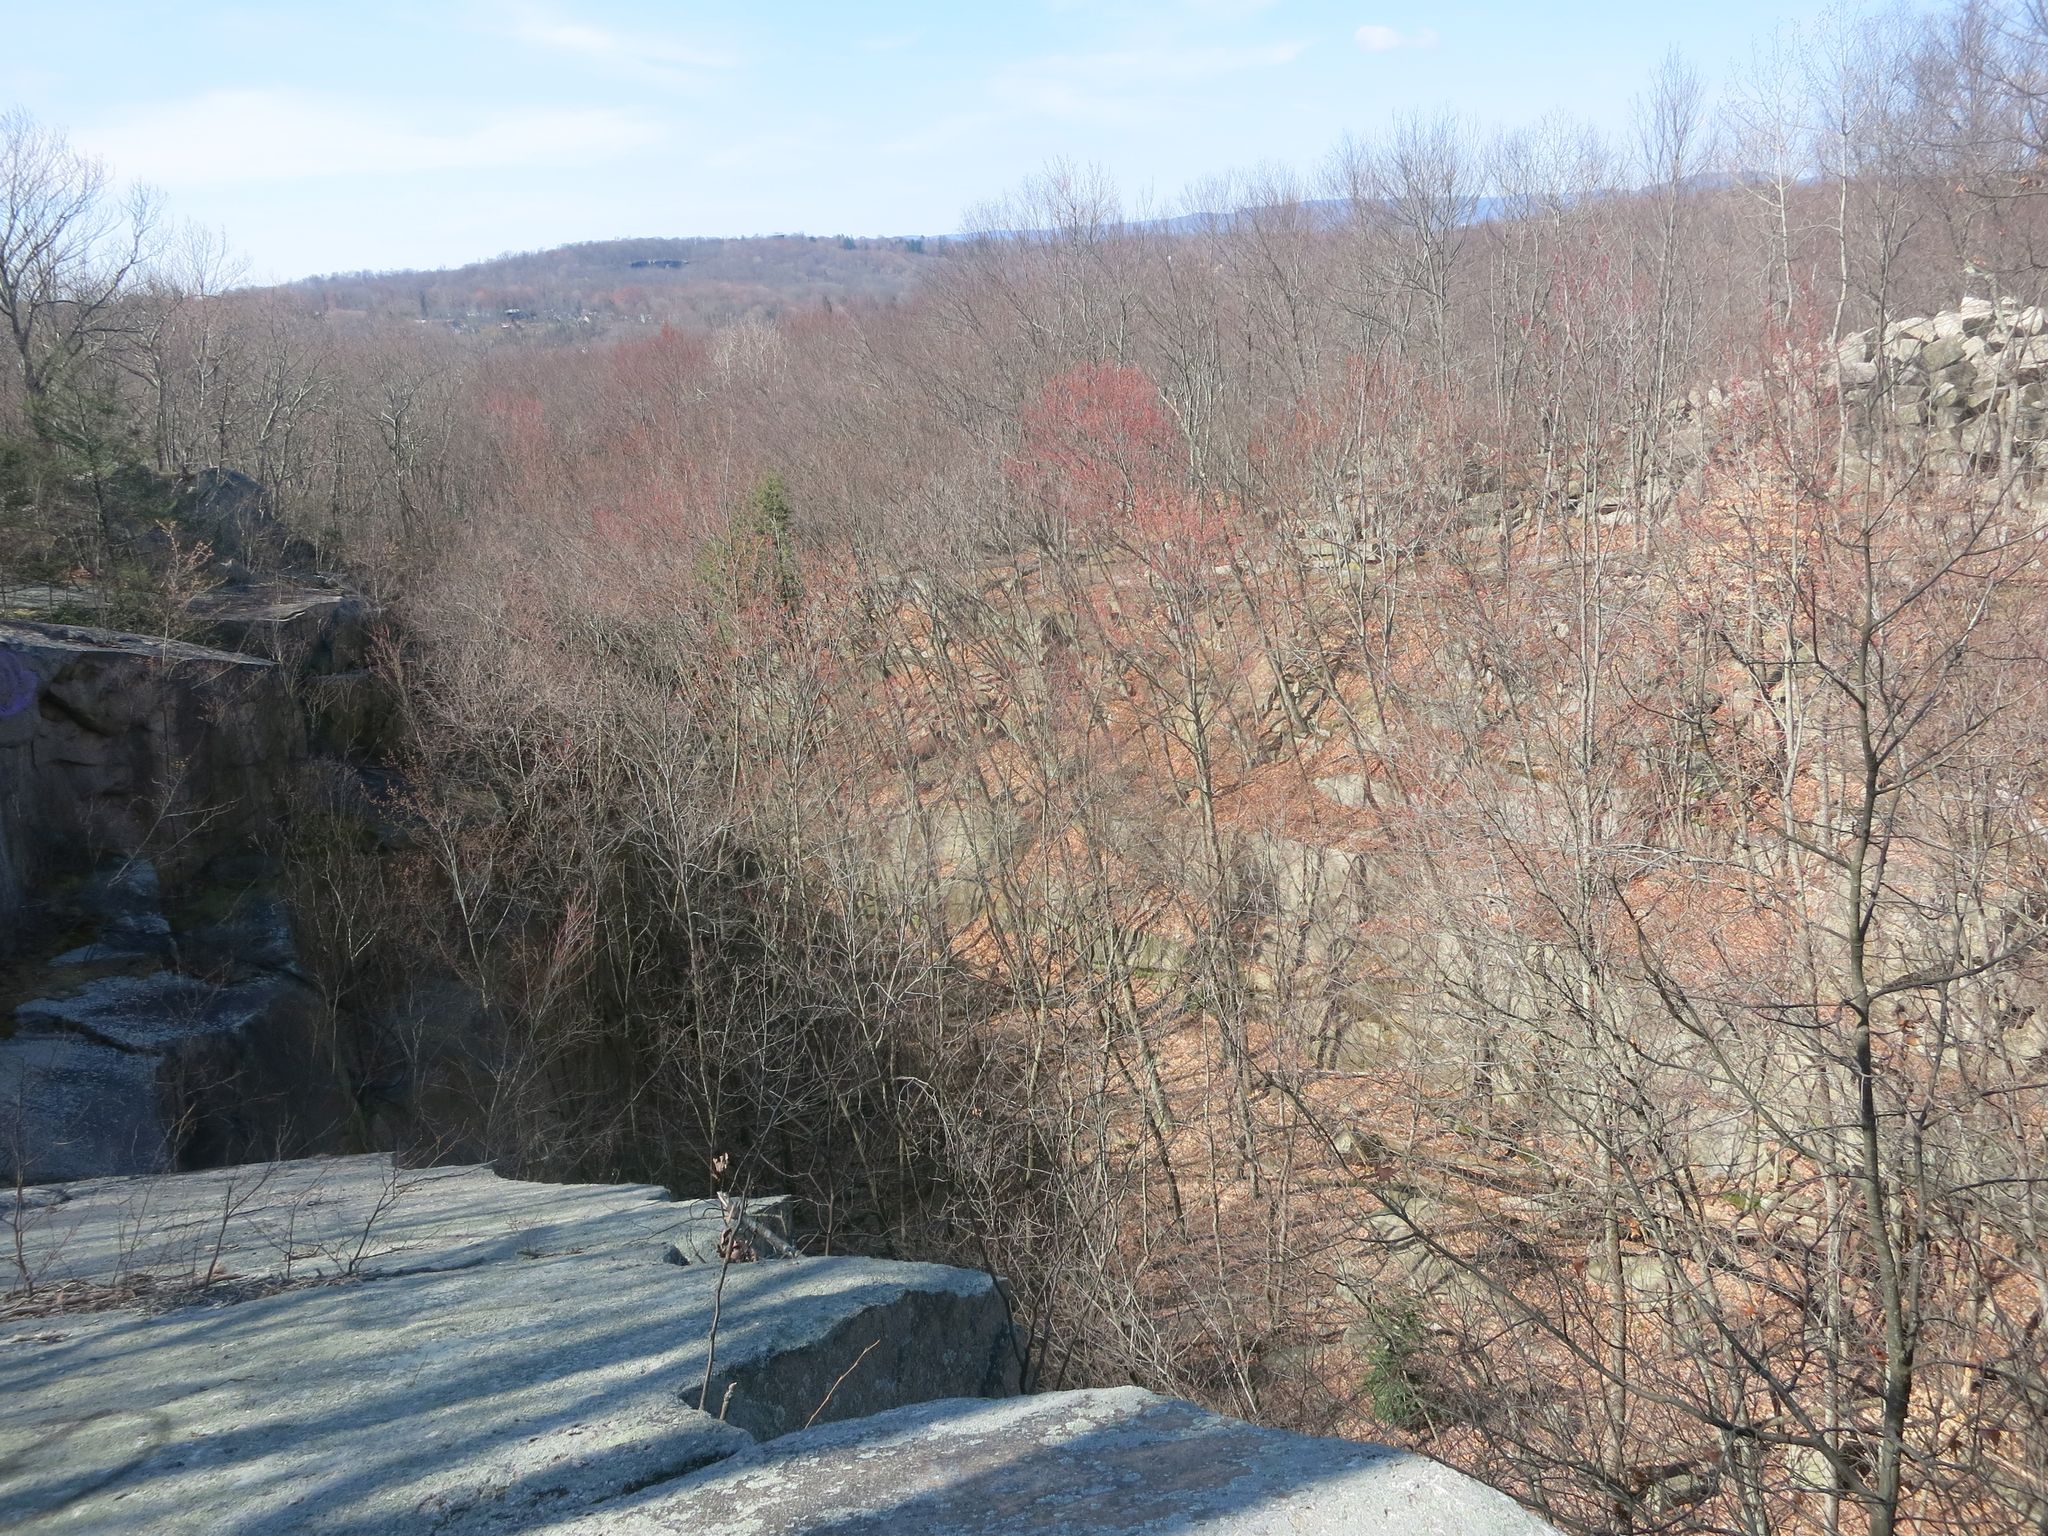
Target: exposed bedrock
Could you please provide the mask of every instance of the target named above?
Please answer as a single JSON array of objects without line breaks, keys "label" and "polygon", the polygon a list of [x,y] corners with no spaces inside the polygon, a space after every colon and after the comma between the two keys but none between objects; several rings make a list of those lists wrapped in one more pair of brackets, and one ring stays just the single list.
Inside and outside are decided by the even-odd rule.
[{"label": "exposed bedrock", "polygon": [[[528,1529],[550,1514],[588,1507],[725,1457],[762,1436],[929,1399],[1015,1390],[1015,1358],[1005,1303],[987,1275],[939,1266],[828,1258],[678,1266],[666,1257],[674,1233],[705,1216],[705,1204],[671,1203],[659,1189],[526,1185],[475,1168],[403,1173],[382,1158],[351,1158],[36,1189],[21,1212],[31,1285],[60,1310],[0,1330],[0,1483],[12,1530],[40,1532],[388,1532]],[[710,1356],[709,1413],[697,1407]]]},{"label": "exposed bedrock", "polygon": [[[0,1506],[9,1531],[35,1533],[350,1533],[574,1532],[578,1536],[761,1536],[805,1532],[1256,1532],[1527,1536],[1549,1529],[1499,1494],[1428,1459],[1376,1446],[1261,1430],[1131,1388],[1017,1398],[1017,1349],[1000,1287],[979,1271],[862,1259],[773,1257],[781,1206],[675,1202],[652,1186],[553,1186],[504,1180],[482,1167],[403,1171],[384,1158],[358,1156],[38,1187],[0,1201],[21,1253],[0,1320]],[[735,1227],[763,1257],[725,1265],[704,1258]]]},{"label": "exposed bedrock", "polygon": [[133,857],[115,862],[45,904],[60,936],[14,958],[0,1021],[0,1179],[39,1182],[199,1167],[316,1144],[348,1114],[332,1072],[323,1066],[321,1000],[299,973],[283,904],[259,882],[214,881],[197,913],[181,910],[178,926],[165,915],[155,864]]},{"label": "exposed bedrock", "polygon": [[894,1536],[1168,1533],[1184,1536],[1536,1536],[1551,1529],[1505,1496],[1435,1461],[1385,1447],[1262,1429],[1134,1388],[1053,1393],[1001,1402],[934,1402],[809,1431],[741,1452],[706,1469],[620,1500],[616,1507],[540,1527],[558,1536]]},{"label": "exposed bedrock", "polygon": [[305,755],[306,729],[282,668],[266,659],[176,642],[71,626],[0,620],[0,937],[18,920],[25,900],[98,858],[150,852],[167,878],[177,879],[224,851],[240,848],[276,822],[292,772]]},{"label": "exposed bedrock", "polygon": [[[39,1181],[199,1167],[314,1148],[353,1112],[320,1037],[321,1003],[298,969],[274,853],[313,756],[337,780],[390,743],[391,703],[370,668],[375,612],[368,600],[305,575],[296,584],[221,584],[190,599],[174,620],[206,645],[20,617],[0,618],[0,1178]],[[195,480],[184,503],[217,553],[286,548],[249,481],[211,471]],[[7,609],[58,618],[86,606],[91,594],[44,588],[6,590]]]}]

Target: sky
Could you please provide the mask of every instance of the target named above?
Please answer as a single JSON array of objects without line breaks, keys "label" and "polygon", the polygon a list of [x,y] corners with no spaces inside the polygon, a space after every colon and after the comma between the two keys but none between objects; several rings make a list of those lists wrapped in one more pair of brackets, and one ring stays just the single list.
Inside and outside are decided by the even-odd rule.
[{"label": "sky", "polygon": [[661,0],[410,0],[113,3],[109,0],[0,0],[0,108],[20,106],[106,161],[117,179],[154,184],[175,216],[223,231],[258,282],[336,271],[441,266],[579,240],[648,235],[946,234],[1056,161],[1102,168],[1134,207],[1182,212],[1191,186],[1219,174],[1277,167],[1312,174],[1346,133],[1367,138],[1401,112],[1450,110],[1481,126],[1520,125],[1561,110],[1620,133],[1634,99],[1668,51],[1680,49],[1714,91],[1739,81],[1758,41],[1820,15],[1825,0],[1479,0],[1458,4],[1387,0],[774,0],[714,4]]}]

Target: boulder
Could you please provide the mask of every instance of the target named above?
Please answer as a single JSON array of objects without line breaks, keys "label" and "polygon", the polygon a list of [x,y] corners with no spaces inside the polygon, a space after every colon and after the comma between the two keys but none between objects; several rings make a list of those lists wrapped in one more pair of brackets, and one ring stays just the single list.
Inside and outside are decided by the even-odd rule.
[{"label": "boulder", "polygon": [[281,662],[298,677],[319,677],[360,670],[369,662],[376,607],[360,594],[322,588],[240,586],[216,589],[193,597],[186,606],[186,618],[198,628],[195,638],[209,645]]},{"label": "boulder", "polygon": [[941,803],[904,810],[884,820],[875,851],[876,863],[888,888],[899,899],[918,903],[936,897],[938,909],[947,922],[964,927],[978,915],[990,881],[999,882],[1022,843],[1028,823],[1017,805],[998,799],[986,805],[967,802]]},{"label": "boulder", "polygon": [[161,909],[161,887],[155,864],[145,859],[126,859],[97,873],[85,886],[76,904],[85,917],[99,921],[99,932],[92,942],[55,956],[50,965],[61,968],[149,959],[168,955],[175,949],[170,926]]},{"label": "boulder", "polygon": [[1315,786],[1318,791],[1341,807],[1353,809],[1362,808],[1370,802],[1371,780],[1369,775],[1362,773],[1348,773],[1315,779]]},{"label": "boulder", "polygon": [[1420,1234],[1440,1243],[1471,1234],[1473,1223],[1438,1201],[1417,1196],[1405,1203],[1406,1219],[1387,1210],[1363,1216],[1357,1255],[1340,1259],[1336,1266],[1336,1296],[1353,1306],[1368,1311],[1394,1297],[1409,1298],[1457,1288],[1462,1277],[1458,1265],[1440,1256]]},{"label": "boulder", "polygon": [[[663,1258],[669,1232],[703,1210],[647,1187],[567,1187],[514,1183],[482,1169],[400,1170],[384,1159],[351,1158],[244,1167],[173,1178],[104,1180],[37,1191],[17,1212],[27,1254],[10,1325],[0,1325],[0,1462],[11,1532],[406,1533],[526,1530],[676,1478],[767,1436],[925,1400],[1013,1392],[1017,1375],[1007,1307],[988,1275],[940,1266],[829,1258],[676,1267]],[[37,1295],[53,1315],[23,1317]]]},{"label": "boulder", "polygon": [[736,1201],[724,1206],[717,1202],[696,1202],[686,1207],[665,1256],[671,1264],[717,1265],[725,1259],[727,1251],[764,1257],[791,1257],[794,1252],[790,1242],[790,1208],[786,1196]]},{"label": "boulder", "polygon": [[0,1175],[31,1183],[108,1175],[154,1173],[218,1160],[323,1129],[343,1112],[322,1086],[316,1064],[318,999],[303,983],[284,973],[218,983],[171,970],[91,976],[57,995],[29,1000],[15,1009],[15,1033],[0,1041]]},{"label": "boulder", "polygon": [[1930,374],[1937,374],[1963,361],[1966,355],[1966,345],[1959,329],[1922,348],[1919,354],[1919,365]]},{"label": "boulder", "polygon": [[229,895],[224,911],[177,936],[178,946],[188,964],[200,966],[213,972],[254,971],[301,975],[289,909],[273,887],[253,884]]},{"label": "boulder", "polygon": [[211,466],[178,478],[170,514],[187,544],[204,542],[216,568],[232,572],[269,571],[304,560],[311,552],[306,546],[290,539],[275,514],[268,495],[259,482],[237,471]]},{"label": "boulder", "polygon": [[[1356,912],[1365,861],[1358,854],[1336,847],[1302,840],[1281,833],[1259,831],[1243,840],[1241,856],[1247,869],[1269,891],[1274,910],[1284,922],[1307,922],[1334,912],[1350,915]],[[1330,790],[1331,797],[1344,804],[1343,796]],[[1363,786],[1359,787],[1359,801],[1363,803]]]},{"label": "boulder", "polygon": [[1134,1388],[1053,1393],[1001,1402],[935,1402],[796,1434],[737,1454],[694,1474],[640,1491],[601,1510],[536,1526],[557,1536],[870,1536],[1035,1535],[1039,1533],[1171,1533],[1175,1536],[1539,1536],[1554,1529],[1491,1488],[1426,1457],[1385,1447],[1258,1428]]}]

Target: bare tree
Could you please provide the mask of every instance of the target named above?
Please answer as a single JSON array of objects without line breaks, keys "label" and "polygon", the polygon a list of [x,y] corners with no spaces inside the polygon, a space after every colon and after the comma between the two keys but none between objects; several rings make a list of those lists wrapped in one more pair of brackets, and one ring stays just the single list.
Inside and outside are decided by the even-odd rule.
[{"label": "bare tree", "polygon": [[43,127],[19,110],[0,116],[0,318],[6,322],[17,374],[33,418],[65,371],[99,341],[127,326],[118,304],[151,252],[157,218],[153,196],[141,188],[117,198],[101,162],[73,150],[62,135]]},{"label": "bare tree", "polygon": [[1392,305],[1383,317],[1420,331],[1438,376],[1447,376],[1451,363],[1452,277],[1469,234],[1480,191],[1465,125],[1454,117],[1413,114],[1397,119],[1384,142],[1345,141],[1330,170],[1333,185],[1348,204],[1353,229],[1364,241],[1363,289],[1355,301],[1362,316]]}]

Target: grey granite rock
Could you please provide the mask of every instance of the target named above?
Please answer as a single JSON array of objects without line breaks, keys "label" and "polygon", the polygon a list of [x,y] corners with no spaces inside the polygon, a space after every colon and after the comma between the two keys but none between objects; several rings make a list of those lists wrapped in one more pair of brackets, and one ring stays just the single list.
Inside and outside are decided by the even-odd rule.
[{"label": "grey granite rock", "polygon": [[175,972],[162,971],[143,976],[108,976],[91,981],[66,995],[27,1001],[16,1008],[18,1027],[42,1033],[69,1031],[120,1050],[161,1054],[197,1037],[234,1034],[261,1024],[277,1008],[289,984],[272,977],[221,985]]},{"label": "grey granite rock", "polygon": [[224,915],[179,935],[179,946],[190,962],[227,969],[299,973],[299,964],[289,908],[275,890],[251,889],[237,895]]},{"label": "grey granite rock", "polygon": [[[30,1275],[41,1285],[110,1285],[145,1272],[159,1283],[179,1282],[213,1265],[248,1281],[331,1277],[349,1269],[362,1276],[470,1268],[531,1255],[646,1247],[650,1252],[717,1209],[712,1201],[673,1202],[657,1185],[549,1185],[502,1178],[487,1167],[400,1168],[385,1154],[304,1159],[145,1178],[102,1178],[30,1189],[36,1215],[22,1229]],[[11,1211],[12,1191],[0,1191],[0,1221]]]},{"label": "grey granite rock", "polygon": [[274,829],[289,776],[305,754],[305,726],[282,669],[270,661],[147,637],[60,625],[0,619],[0,944],[27,895],[106,856],[126,857],[162,843],[171,878]]},{"label": "grey granite rock", "polygon": [[217,589],[194,598],[187,607],[187,619],[200,627],[200,637],[208,644],[281,662],[302,677],[326,676],[362,668],[369,654],[375,607],[360,595],[344,591],[260,585]]},{"label": "grey granite rock", "polygon": [[167,1160],[167,1142],[157,1091],[158,1058],[121,1051],[79,1036],[20,1036],[0,1041],[0,1168],[11,1173],[18,1164],[28,1179],[69,1179],[112,1171],[139,1172],[161,1169]]},{"label": "grey granite rock", "polygon": [[2029,391],[2042,377],[2048,349],[2042,346],[2043,311],[2010,299],[1968,298],[1955,310],[1846,338],[1834,361],[1833,378],[1842,390],[1852,441],[1865,456],[1901,456],[1938,472],[1967,474],[2001,466],[2039,463],[2048,441],[2048,423]]},{"label": "grey granite rock", "polygon": [[1347,808],[1360,808],[1368,804],[1371,788],[1370,776],[1362,773],[1350,773],[1315,779],[1315,788],[1337,804]]},{"label": "grey granite rock", "polygon": [[239,576],[254,572],[272,572],[306,553],[294,545],[275,515],[269,495],[258,481],[234,470],[209,466],[179,477],[171,516],[188,540],[203,540],[209,555],[209,567],[218,575]]},{"label": "grey granite rock", "polygon": [[[106,1180],[35,1191],[19,1213],[44,1297],[62,1293],[73,1308],[0,1326],[0,1485],[13,1532],[380,1533],[522,1530],[668,1480],[768,1434],[921,1400],[1012,1388],[1006,1307],[987,1275],[935,1266],[833,1258],[676,1267],[662,1257],[677,1223],[698,1212],[645,1187],[571,1188],[518,1184],[479,1170],[398,1171],[377,1159],[340,1159],[154,1179]],[[708,1367],[710,1414],[697,1409]],[[715,1362],[706,1361],[717,1311]]]},{"label": "grey granite rock", "polygon": [[156,960],[165,957],[173,947],[172,938],[167,929],[161,936],[146,937],[139,943],[128,937],[116,938],[104,936],[51,957],[47,963],[51,967],[60,969]]},{"label": "grey granite rock", "polygon": [[[93,977],[15,1008],[16,1034],[0,1041],[0,1177],[33,1181],[161,1172],[180,1163],[217,1161],[244,1145],[274,1146],[294,1121],[317,1110],[331,1120],[337,1111],[316,1092],[319,1076],[306,1065],[317,1017],[317,996],[293,976],[277,972],[221,984],[169,970]],[[58,958],[53,977],[62,982],[75,952]],[[91,960],[133,958],[112,950]]]},{"label": "grey granite rock", "polygon": [[1052,1533],[1171,1533],[1180,1536],[1539,1536],[1553,1529],[1496,1491],[1427,1458],[1378,1446],[1261,1429],[1133,1388],[1055,1393],[1001,1402],[933,1402],[798,1434],[738,1454],[693,1475],[642,1491],[601,1511],[538,1526],[557,1536],[883,1536],[1048,1536]]},{"label": "grey granite rock", "polygon": [[680,1265],[720,1263],[723,1253],[723,1241],[728,1225],[737,1229],[742,1247],[763,1257],[789,1257],[793,1252],[789,1242],[790,1222],[789,1201],[779,1196],[749,1201],[737,1201],[723,1209],[714,1201],[694,1202],[680,1223],[666,1256],[669,1262]]},{"label": "grey granite rock", "polygon": [[[1005,1307],[986,1275],[932,1266],[835,1259],[673,1264],[672,1245],[700,1252],[717,1204],[668,1201],[658,1188],[522,1184],[477,1168],[408,1171],[368,1156],[43,1187],[0,1198],[0,1217],[21,1227],[37,1293],[72,1305],[0,1326],[0,1481],[10,1530],[37,1533],[465,1533],[552,1531],[565,1536],[795,1536],[795,1532],[1142,1532],[1534,1536],[1550,1529],[1498,1494],[1428,1459],[1379,1447],[1263,1430],[1129,1388],[992,1402],[1016,1385]],[[706,1413],[699,1410],[714,1308],[719,1316]]]},{"label": "grey granite rock", "polygon": [[153,937],[170,932],[170,924],[164,921],[164,885],[156,873],[156,865],[145,858],[124,858],[94,873],[78,899],[112,934],[142,934]]}]

